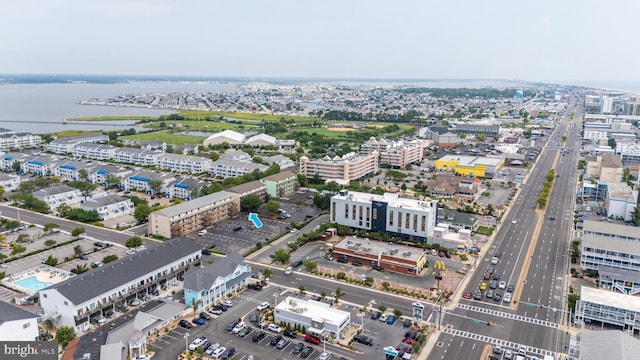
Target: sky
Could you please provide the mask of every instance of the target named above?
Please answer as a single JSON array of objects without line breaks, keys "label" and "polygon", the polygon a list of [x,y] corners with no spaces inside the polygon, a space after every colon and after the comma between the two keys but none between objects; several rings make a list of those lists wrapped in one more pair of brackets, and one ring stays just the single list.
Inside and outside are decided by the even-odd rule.
[{"label": "sky", "polygon": [[638,68],[640,24],[640,0],[538,0],[534,1],[492,0],[319,0],[21,0],[3,2],[0,12],[0,73],[53,74],[160,75],[316,78],[427,79],[514,79],[545,82],[562,81],[640,81]]}]

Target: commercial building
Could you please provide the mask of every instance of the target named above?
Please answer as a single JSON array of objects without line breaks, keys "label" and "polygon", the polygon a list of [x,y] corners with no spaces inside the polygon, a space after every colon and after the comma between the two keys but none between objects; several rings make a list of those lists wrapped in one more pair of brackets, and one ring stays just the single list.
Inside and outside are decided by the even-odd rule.
[{"label": "commercial building", "polygon": [[503,164],[504,160],[500,157],[490,158],[477,156],[455,155],[446,155],[436,161],[435,164],[436,169],[453,172],[458,175],[470,177],[493,178],[498,170]]},{"label": "commercial building", "polygon": [[325,182],[335,181],[341,184],[347,184],[351,181],[356,180],[375,173],[379,171],[379,154],[375,152],[368,155],[358,155],[354,153],[349,153],[342,156],[331,158],[328,155],[321,159],[311,160],[305,156],[300,156],[300,165],[299,172],[308,178],[313,178],[317,173]]},{"label": "commercial building", "polygon": [[246,136],[240,133],[230,130],[224,130],[224,131],[214,134],[209,137],[203,141],[204,146],[215,145],[227,144],[232,145],[241,145],[246,141]]},{"label": "commercial building", "polygon": [[201,197],[176,205],[153,212],[149,215],[148,230],[149,234],[159,235],[167,238],[171,238],[188,234],[207,228],[218,222],[230,217],[236,213],[232,194],[224,191],[220,191],[212,194]]},{"label": "commercial building", "polygon": [[44,318],[57,327],[64,325],[74,327],[79,333],[87,330],[108,312],[117,310],[134,301],[143,301],[159,289],[182,278],[188,267],[200,265],[201,246],[187,238],[178,238],[164,242],[158,246],[115,261],[82,274],[68,278],[39,292],[40,304],[44,312]]},{"label": "commercial building", "polygon": [[3,341],[33,341],[38,340],[39,333],[37,320],[40,316],[0,300],[0,338]]},{"label": "commercial building", "polygon": [[331,198],[330,211],[330,218],[332,222],[357,229],[361,229],[382,232],[387,232],[404,238],[425,241],[436,225],[437,201],[420,200],[400,198],[398,194],[387,193],[380,195],[342,190]]},{"label": "commercial building", "polygon": [[596,157],[587,158],[587,165],[585,173],[585,176],[597,179],[601,182],[618,182],[622,181],[624,167],[620,158],[614,154],[603,154]]},{"label": "commercial building", "polygon": [[297,189],[299,185],[299,182],[296,174],[290,171],[282,171],[282,172],[260,179],[260,182],[264,184],[267,192],[269,196],[274,197],[281,198],[285,198],[291,196]]},{"label": "commercial building", "polygon": [[584,221],[583,228],[583,238],[581,244],[580,265],[582,270],[599,270],[599,267],[603,265],[613,268],[631,270],[636,272],[640,272],[640,232],[637,227],[609,223],[596,221]]},{"label": "commercial building", "polygon": [[347,258],[348,262],[357,261],[363,264],[373,266],[378,266],[388,271],[405,274],[416,275],[420,274],[427,264],[427,255],[425,251],[418,248],[414,248],[402,246],[390,243],[372,240],[365,238],[347,237],[333,247],[334,256],[338,257],[343,256]]},{"label": "commercial building", "polygon": [[634,212],[637,206],[638,190],[633,190],[627,183],[621,182],[614,182],[610,183],[600,183],[599,186],[604,188],[604,201],[607,216],[626,221],[632,221]]},{"label": "commercial building", "polygon": [[437,221],[439,227],[442,224],[446,224],[450,228],[457,230],[466,229],[473,231],[477,228],[478,224],[478,218],[472,214],[444,208],[438,208]]},{"label": "commercial building", "polygon": [[313,300],[305,300],[289,296],[283,301],[276,305],[274,311],[274,321],[277,323],[283,323],[294,327],[296,324],[305,328],[306,333],[310,333],[324,337],[329,337],[338,339],[342,339],[346,334],[347,329],[351,321],[349,312],[331,307],[329,304]]},{"label": "commercial building", "polygon": [[575,323],[584,327],[584,323],[592,323],[596,322],[600,325],[608,325],[619,326],[623,331],[627,331],[635,336],[635,332],[640,330],[640,297],[622,294],[606,290],[590,288],[582,285],[580,293],[580,298],[576,304]]},{"label": "commercial building", "polygon": [[634,360],[640,352],[640,340],[621,331],[617,330],[585,330],[581,331],[579,346],[575,348],[571,346],[571,353],[578,353],[580,358],[570,357],[570,359],[589,360],[615,359],[618,360]]},{"label": "commercial building", "polygon": [[244,258],[240,255],[236,253],[231,253],[222,258],[218,258],[214,263],[202,268],[197,268],[191,269],[185,274],[184,281],[184,298],[185,304],[198,304],[198,310],[217,304],[226,299],[228,295],[235,293],[245,287],[247,280],[250,276],[251,272],[251,268],[248,264],[244,263]]}]

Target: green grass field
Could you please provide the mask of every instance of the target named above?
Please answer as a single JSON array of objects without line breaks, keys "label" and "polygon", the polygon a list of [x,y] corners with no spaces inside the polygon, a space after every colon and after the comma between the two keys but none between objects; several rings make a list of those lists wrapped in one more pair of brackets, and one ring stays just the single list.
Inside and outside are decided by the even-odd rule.
[{"label": "green grass field", "polygon": [[156,117],[142,116],[101,116],[97,117],[86,117],[70,118],[66,121],[133,121],[150,120],[157,119]]},{"label": "green grass field", "polygon": [[190,145],[201,144],[206,137],[198,136],[194,136],[170,133],[169,131],[160,131],[156,132],[146,133],[133,135],[123,136],[119,137],[119,140],[136,140],[144,142],[151,141],[160,141],[164,142],[168,145]]},{"label": "green grass field", "polygon": [[79,136],[90,135],[101,134],[101,132],[99,131],[93,131],[73,130],[67,130],[59,132],[55,134],[59,137],[68,137]]}]

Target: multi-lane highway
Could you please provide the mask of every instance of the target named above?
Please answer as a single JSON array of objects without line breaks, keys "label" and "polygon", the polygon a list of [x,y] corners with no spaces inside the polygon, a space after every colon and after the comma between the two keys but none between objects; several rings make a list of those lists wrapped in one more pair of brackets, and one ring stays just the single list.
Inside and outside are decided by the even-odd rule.
[{"label": "multi-lane highway", "polygon": [[[576,103],[582,101],[574,97],[570,99],[567,111],[547,141],[534,167],[525,178],[521,191],[503,222],[490,249],[483,249],[484,257],[473,274],[465,290],[474,293],[482,282],[489,283],[495,273],[499,275],[499,281],[514,285],[513,300],[508,303],[487,298],[485,290],[481,300],[461,299],[454,309],[446,310],[442,323],[444,327],[436,346],[430,353],[429,359],[478,359],[487,349],[486,344],[499,345],[516,350],[524,344],[529,356],[555,355],[565,352],[568,344],[566,303],[568,274],[568,252],[572,229],[580,129],[581,111]],[[554,169],[558,175],[555,180],[553,189],[545,210],[537,209],[537,201],[549,169]],[[488,281],[483,278],[492,256],[499,251],[501,256]],[[506,289],[486,289],[502,295],[506,294]],[[576,120],[570,121],[571,112]],[[561,139],[566,135],[566,145]]]}]

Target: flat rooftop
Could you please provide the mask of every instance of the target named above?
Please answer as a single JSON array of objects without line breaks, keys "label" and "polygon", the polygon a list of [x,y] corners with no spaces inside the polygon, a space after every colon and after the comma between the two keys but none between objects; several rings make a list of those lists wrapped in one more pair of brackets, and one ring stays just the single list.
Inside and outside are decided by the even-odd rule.
[{"label": "flat rooftop", "polygon": [[418,249],[394,244],[392,245],[386,242],[377,241],[371,240],[367,238],[347,237],[335,246],[338,248],[348,249],[365,254],[371,254],[377,256],[380,254],[416,261],[421,257],[424,252]]},{"label": "flat rooftop", "polygon": [[627,295],[607,290],[596,289],[585,287],[581,287],[580,301],[596,304],[601,304],[619,309],[622,309],[635,312],[640,314],[640,298],[632,295]]},{"label": "flat rooftop", "polygon": [[278,309],[299,314],[320,322],[327,322],[338,325],[342,323],[345,319],[350,317],[350,313],[342,310],[331,307],[329,304],[313,300],[305,300],[289,296],[283,301],[279,303],[275,308]]},{"label": "flat rooftop", "polygon": [[337,194],[332,197],[336,199],[347,200],[363,203],[370,203],[374,201],[387,203],[391,207],[423,211],[426,209],[434,209],[431,205],[431,201],[426,201],[404,198],[399,197],[399,194],[391,193],[387,193],[380,195],[360,192],[348,191],[345,195]]}]

